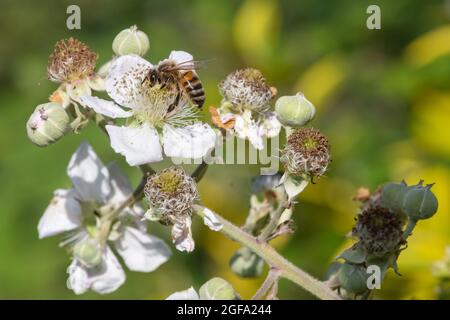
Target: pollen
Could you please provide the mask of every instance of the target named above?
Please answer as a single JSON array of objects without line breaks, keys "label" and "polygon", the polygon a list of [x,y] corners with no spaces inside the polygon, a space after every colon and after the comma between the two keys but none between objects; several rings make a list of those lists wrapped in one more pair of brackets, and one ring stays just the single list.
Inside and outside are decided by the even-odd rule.
[{"label": "pollen", "polygon": [[167,193],[173,193],[177,191],[183,178],[174,171],[165,171],[167,172],[162,172],[160,175],[155,178],[154,183],[162,192]]},{"label": "pollen", "polygon": [[53,53],[50,55],[47,70],[48,79],[55,82],[71,82],[93,75],[97,59],[97,54],[91,51],[87,45],[74,38],[59,40],[55,46]]}]

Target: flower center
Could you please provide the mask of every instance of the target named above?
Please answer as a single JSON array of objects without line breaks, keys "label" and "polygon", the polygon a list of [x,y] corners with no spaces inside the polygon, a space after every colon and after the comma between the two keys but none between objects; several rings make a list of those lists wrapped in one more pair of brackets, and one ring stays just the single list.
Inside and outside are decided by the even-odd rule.
[{"label": "flower center", "polygon": [[166,123],[167,117],[170,112],[169,108],[175,101],[178,93],[172,85],[167,85],[163,88],[158,84],[152,86],[145,82],[142,84],[142,91],[140,95],[143,100],[139,102],[140,108],[135,109],[134,114],[135,119],[140,123],[147,123],[153,126],[160,128]]},{"label": "flower center", "polygon": [[304,146],[306,150],[312,150],[317,148],[318,144],[313,138],[309,137],[307,138],[306,138],[304,142]]},{"label": "flower center", "polygon": [[160,190],[166,193],[173,193],[177,191],[182,181],[182,176],[180,176],[177,172],[173,171],[167,171],[162,173],[154,180],[154,184],[158,187],[161,189]]}]

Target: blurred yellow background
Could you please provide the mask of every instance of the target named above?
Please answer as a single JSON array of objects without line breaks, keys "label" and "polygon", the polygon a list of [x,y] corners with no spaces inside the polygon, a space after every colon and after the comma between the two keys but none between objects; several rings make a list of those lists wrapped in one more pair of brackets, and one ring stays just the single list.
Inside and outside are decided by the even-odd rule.
[{"label": "blurred yellow background", "polygon": [[[445,246],[450,244],[450,36],[450,1],[399,0],[395,1],[283,1],[279,0],[185,1],[180,0],[148,1],[78,1],[22,0],[1,2],[0,79],[0,298],[79,299],[65,285],[69,255],[58,247],[58,237],[38,241],[36,225],[55,188],[70,186],[64,171],[70,156],[80,142],[88,139],[105,163],[116,159],[137,184],[138,171],[127,167],[122,157],[111,151],[106,137],[92,124],[79,135],[70,135],[46,149],[38,149],[27,140],[25,123],[36,105],[44,102],[57,86],[46,79],[46,63],[55,42],[62,38],[75,37],[86,43],[100,56],[99,65],[112,57],[111,41],[120,30],[135,24],[149,35],[151,47],[147,57],[152,63],[164,59],[172,49],[187,50],[197,59],[211,59],[206,69],[199,71],[207,95],[206,106],[219,104],[218,82],[234,69],[249,66],[259,68],[282,96],[302,91],[317,108],[317,115],[312,125],[321,129],[330,138],[333,160],[329,172],[301,195],[295,214],[297,233],[273,243],[288,259],[321,279],[330,263],[347,242],[344,235],[351,230],[357,206],[351,199],[358,186],[367,186],[373,190],[381,183],[404,179],[411,184],[423,178],[426,183],[436,183],[433,189],[439,200],[439,212],[430,220],[420,222],[399,260],[400,278],[391,271],[376,297],[397,299],[436,298],[437,280],[431,274],[431,264],[443,257]],[[173,258],[153,274],[127,272],[127,283],[114,293],[103,297],[91,292],[80,298],[113,298],[160,299],[192,285],[197,288],[211,277],[220,276],[230,281],[244,298],[250,298],[264,278],[245,280],[233,275],[228,266],[228,259],[239,246],[220,234],[209,231],[196,220],[193,232],[198,248],[191,254],[175,252]],[[201,198],[205,204],[239,225],[244,222],[249,207],[250,179],[259,172],[258,166],[230,165],[213,165],[200,185]],[[279,295],[281,299],[313,298],[309,294],[287,281],[281,281]],[[66,7],[75,3],[81,7],[81,30],[67,30],[66,25]],[[366,9],[372,3],[381,7],[381,30],[368,30]],[[149,228],[169,242],[169,231],[152,223]]]}]

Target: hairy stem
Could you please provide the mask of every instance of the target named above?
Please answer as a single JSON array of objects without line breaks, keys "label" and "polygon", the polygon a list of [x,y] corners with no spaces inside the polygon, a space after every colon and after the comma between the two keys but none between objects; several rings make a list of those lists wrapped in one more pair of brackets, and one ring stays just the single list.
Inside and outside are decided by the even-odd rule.
[{"label": "hairy stem", "polygon": [[258,240],[263,241],[267,241],[267,240],[270,236],[276,229],[278,225],[280,218],[282,214],[286,208],[286,206],[284,203],[280,203],[280,204],[276,210],[271,216],[270,223],[266,226],[258,237]]},{"label": "hairy stem", "polygon": [[271,268],[266,278],[261,286],[252,298],[252,300],[260,300],[269,293],[274,286],[276,286],[280,276],[280,272],[279,270],[275,268]]},{"label": "hairy stem", "polygon": [[[300,269],[283,257],[272,247],[268,244],[257,239],[236,226],[216,213],[216,216],[223,225],[222,232],[233,240],[238,242],[250,249],[260,257],[272,268],[279,270],[280,276],[293,282],[311,293],[317,297],[324,300],[340,300],[341,298],[324,283]],[[197,214],[203,217],[203,210],[194,210]]]}]

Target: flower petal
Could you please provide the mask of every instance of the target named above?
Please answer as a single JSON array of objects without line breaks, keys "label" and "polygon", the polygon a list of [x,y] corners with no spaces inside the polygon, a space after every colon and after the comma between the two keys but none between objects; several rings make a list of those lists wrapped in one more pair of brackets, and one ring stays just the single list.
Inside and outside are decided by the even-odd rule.
[{"label": "flower petal", "polygon": [[215,231],[219,231],[222,229],[223,225],[214,213],[214,212],[207,208],[203,208],[203,215],[204,224],[208,226],[211,230]]},{"label": "flower petal", "polygon": [[85,106],[94,110],[95,112],[110,118],[127,118],[134,114],[130,111],[125,111],[120,107],[113,102],[96,97],[92,96],[84,96],[80,98],[80,102]]},{"label": "flower petal", "polygon": [[176,292],[167,297],[166,300],[198,300],[200,299],[198,294],[197,293],[193,288],[194,287],[190,287],[190,288],[185,290]]},{"label": "flower petal", "polygon": [[121,202],[125,200],[132,194],[133,190],[130,182],[127,176],[123,172],[117,164],[118,163],[112,162],[107,167],[109,173],[110,179],[111,189],[112,187],[111,193],[107,199],[107,203],[108,202],[115,204]]},{"label": "flower petal", "polygon": [[261,127],[256,124],[252,119],[248,117],[244,114],[243,116],[236,116],[236,120],[234,128],[239,138],[244,139],[248,139],[251,144],[252,144],[255,149],[261,150],[264,148],[263,139],[262,140],[263,135],[263,131]]},{"label": "flower petal", "polygon": [[197,159],[206,155],[210,150],[214,148],[216,141],[216,135],[213,129],[208,125],[199,122],[182,128],[175,128],[168,125],[165,125],[163,129],[163,141],[164,151],[167,156],[173,157]]},{"label": "flower petal", "polygon": [[263,121],[263,126],[265,131],[265,135],[270,138],[274,137],[278,135],[281,129],[281,124],[274,113],[267,113],[266,116],[264,123]]},{"label": "flower petal", "polygon": [[83,201],[96,201],[104,204],[106,198],[111,194],[111,187],[109,181],[109,175],[108,171],[96,154],[91,146],[87,142],[83,142],[72,156],[67,169],[67,174],[71,179],[75,189]]},{"label": "flower petal", "polygon": [[111,146],[116,152],[125,156],[129,165],[134,166],[152,162],[160,161],[163,159],[159,136],[156,130],[147,124],[145,124],[137,128],[134,128],[122,126],[107,125],[106,128],[111,140]]},{"label": "flower petal", "polygon": [[[179,64],[181,63],[185,63],[191,61],[193,61],[193,56],[187,52],[183,51],[171,51],[170,56],[169,54],[169,59],[174,60]],[[194,69],[194,65],[192,63],[192,69]],[[185,67],[188,64],[184,64]]]},{"label": "flower petal", "polygon": [[73,189],[67,190],[59,189],[55,191],[54,196],[49,205],[46,209],[38,224],[38,233],[40,239],[58,234],[59,233],[75,229],[81,226],[81,208],[79,203],[76,199],[76,193]]},{"label": "flower petal", "polygon": [[85,293],[89,289],[102,294],[110,293],[118,289],[125,281],[125,274],[117,259],[109,247],[107,246],[103,255],[103,260],[101,264],[92,268],[86,268],[78,261],[75,258],[68,269],[69,277],[67,284],[68,288],[73,290],[77,294]]},{"label": "flower petal", "polygon": [[173,243],[174,243],[177,250],[182,251],[191,252],[195,249],[195,244],[193,238],[192,239],[191,224],[192,224],[191,217],[187,216],[181,222],[181,220],[177,222],[173,225],[171,234]]},{"label": "flower petal", "polygon": [[122,236],[115,244],[117,251],[122,257],[125,263],[129,269],[134,271],[149,272],[153,271],[168,260],[171,255],[171,251],[164,241],[156,237],[131,227],[125,227]]},{"label": "flower petal", "polygon": [[122,106],[132,108],[137,108],[140,106],[139,101],[141,101],[142,94],[144,93],[142,89],[142,83],[150,68],[152,68],[152,64],[144,59],[136,55],[123,55],[112,61],[109,70],[105,83],[106,90],[109,96]]}]

